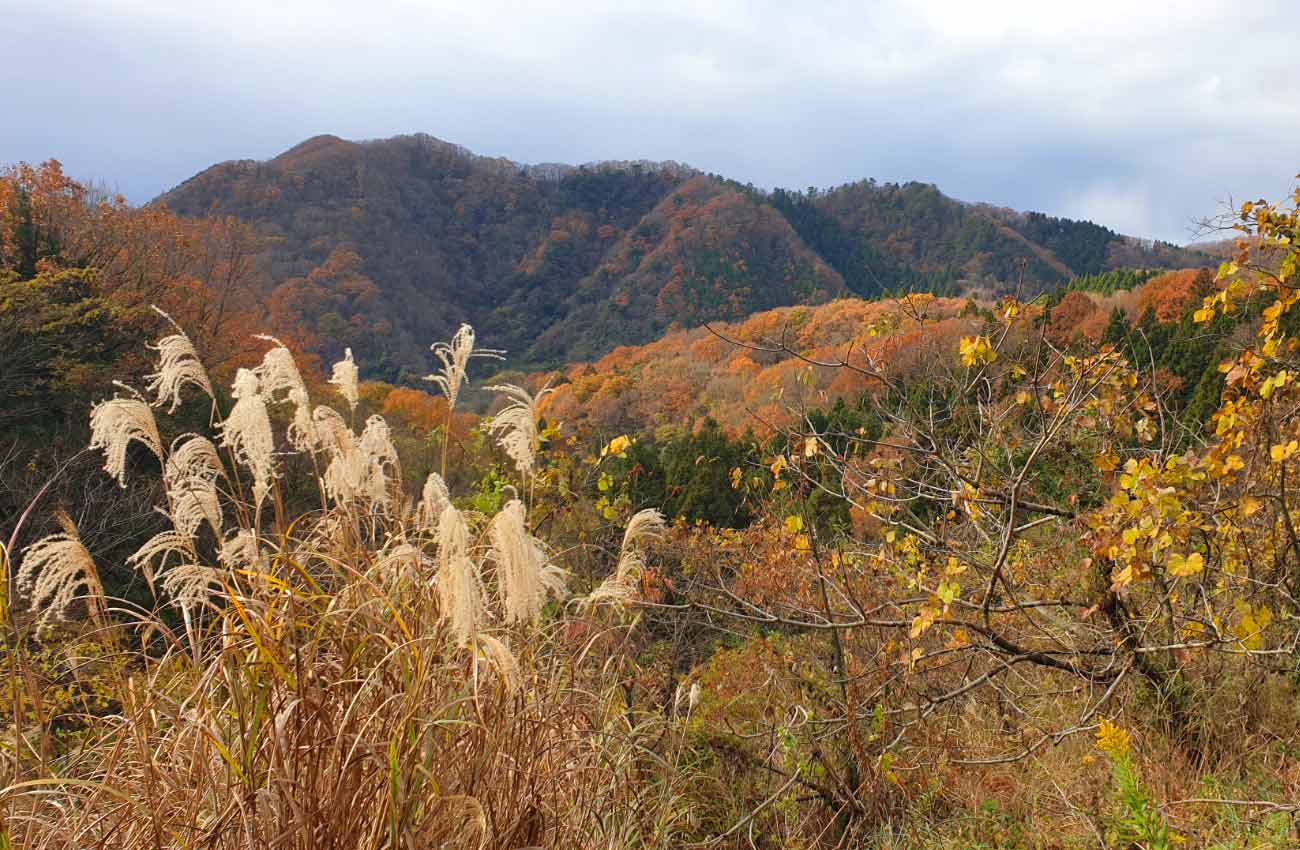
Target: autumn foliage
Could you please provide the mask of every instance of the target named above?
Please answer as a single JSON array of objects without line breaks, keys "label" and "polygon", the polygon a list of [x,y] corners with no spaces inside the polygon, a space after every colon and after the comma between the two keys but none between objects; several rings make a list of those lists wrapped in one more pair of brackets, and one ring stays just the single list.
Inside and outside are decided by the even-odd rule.
[{"label": "autumn foliage", "polygon": [[[173,196],[193,218],[100,196],[49,164],[0,177],[0,327],[10,354],[0,365],[7,442],[0,456],[5,622],[0,846],[422,847],[847,848],[1293,847],[1300,786],[1300,534],[1300,287],[1300,192],[1283,204],[1248,203],[1235,216],[1243,238],[1218,271],[1106,270],[1117,257],[1186,259],[1174,249],[1131,242],[1099,226],[950,202],[931,187],[864,184],[779,197],[667,166],[530,171],[421,139],[365,146],[319,137],[270,163],[225,164]],[[858,264],[962,287],[961,297],[908,292],[867,301],[845,295],[866,278]],[[431,348],[423,329],[481,313],[506,341],[466,325]],[[409,189],[441,238],[431,248],[403,226]],[[517,343],[552,368],[523,373],[495,348]],[[1086,268],[1063,292],[1037,287]],[[211,212],[246,211],[257,230]],[[443,297],[436,319],[410,307]]]}]

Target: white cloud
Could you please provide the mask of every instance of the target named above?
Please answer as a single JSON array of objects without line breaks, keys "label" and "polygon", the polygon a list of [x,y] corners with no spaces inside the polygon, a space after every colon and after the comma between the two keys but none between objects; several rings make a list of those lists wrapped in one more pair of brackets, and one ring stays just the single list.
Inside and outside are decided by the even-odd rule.
[{"label": "white cloud", "polygon": [[831,0],[813,5],[759,0],[516,3],[452,0],[189,0],[179,3],[138,0],[0,0],[0,16],[12,25],[7,67],[32,69],[22,84],[0,88],[0,161],[60,156],[73,173],[116,180],[140,201],[219,159],[269,156],[318,131],[362,139],[422,130],[487,153],[534,161],[648,157],[678,159],[761,185],[829,185],[863,177],[931,180],[954,196],[1059,214],[1079,214],[1144,235],[1183,240],[1187,221],[1210,213],[1225,195],[1277,195],[1300,165],[1300,78],[1284,71],[1298,32],[1290,5],[1278,0],[1245,6],[1220,0],[1174,3],[929,0]]}]

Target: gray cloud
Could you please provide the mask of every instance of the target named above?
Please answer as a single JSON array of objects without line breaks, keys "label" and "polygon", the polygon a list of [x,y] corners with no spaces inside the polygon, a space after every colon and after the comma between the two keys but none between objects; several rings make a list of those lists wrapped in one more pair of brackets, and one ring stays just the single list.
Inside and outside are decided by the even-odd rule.
[{"label": "gray cloud", "polygon": [[1186,242],[1192,220],[1214,213],[1228,196],[1276,196],[1300,169],[1300,79],[1294,73],[1295,16],[1282,0],[1249,6],[1210,0],[1169,4],[1093,0],[1087,4],[949,1],[805,4],[677,1],[551,3],[287,0],[36,2],[0,0],[0,20],[6,20],[8,84],[0,92],[0,162],[58,157],[73,175],[115,185],[134,201],[145,201],[217,160],[269,157],[317,132],[366,139],[422,130],[481,152],[531,162],[631,158],[676,159],[762,186],[826,186],[861,178],[930,180],[955,197],[1096,220],[1126,232]]}]

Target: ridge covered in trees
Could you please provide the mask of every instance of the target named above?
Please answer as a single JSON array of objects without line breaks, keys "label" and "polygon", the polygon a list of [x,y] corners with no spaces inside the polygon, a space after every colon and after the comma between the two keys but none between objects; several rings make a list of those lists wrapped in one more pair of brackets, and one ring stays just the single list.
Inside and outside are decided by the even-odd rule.
[{"label": "ridge covered in trees", "polygon": [[372,375],[395,380],[418,363],[426,339],[446,335],[464,320],[489,333],[519,364],[550,365],[598,356],[620,344],[648,343],[667,330],[719,319],[736,319],[770,307],[821,303],[848,293],[869,298],[902,291],[1002,293],[1024,282],[1030,291],[1051,289],[1075,277],[1120,267],[1179,267],[1209,263],[1207,257],[1168,245],[1128,239],[1100,225],[955,201],[927,183],[882,184],[867,180],[826,190],[764,192],[675,163],[610,162],[579,166],[528,166],[478,155],[424,134],[358,143],[318,136],[266,162],[240,161],[215,165],[161,196],[159,202],[187,217],[228,214],[253,225],[267,240],[269,274],[282,302],[301,304],[291,321],[310,332],[312,352],[333,359],[347,346],[364,353]]},{"label": "ridge covered in trees", "polygon": [[[434,380],[408,384],[385,342],[384,294],[358,251],[330,246],[326,263],[281,280],[263,231],[235,217],[182,217],[161,206],[137,209],[75,183],[54,164],[0,173],[0,416],[0,664],[7,672],[0,695],[0,847],[570,848],[1073,850],[1092,848],[1291,850],[1300,838],[1300,491],[1300,193],[1233,211],[1241,236],[1218,269],[1115,265],[1039,291],[898,292],[860,299],[839,269],[856,256],[816,193],[778,198],[668,166],[642,166],[673,184],[637,221],[658,234],[582,261],[633,267],[590,284],[586,325],[631,334],[618,308],[660,309],[647,292],[671,256],[662,334],[544,371],[503,360],[495,338],[462,324],[411,365]],[[700,219],[787,239],[748,296],[770,307],[748,315],[706,280],[742,271],[706,263],[718,237]],[[939,250],[914,243],[902,268],[922,269]],[[805,288],[812,303],[771,303],[780,287]],[[1095,230],[1056,246],[1086,259]],[[571,171],[551,166],[527,179],[561,181]],[[322,333],[344,351],[322,360]],[[331,157],[330,143],[294,156]]]}]

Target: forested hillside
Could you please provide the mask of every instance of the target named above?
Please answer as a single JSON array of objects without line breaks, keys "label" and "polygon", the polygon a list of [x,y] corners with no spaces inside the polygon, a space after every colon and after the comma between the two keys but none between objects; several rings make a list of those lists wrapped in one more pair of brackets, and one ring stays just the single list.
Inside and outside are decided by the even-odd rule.
[{"label": "forested hillside", "polygon": [[[1094,848],[1292,850],[1300,797],[1300,380],[1300,195],[1235,211],[1240,238],[1218,270],[1109,267],[1137,246],[1095,228],[955,205],[927,187],[849,187],[842,196],[766,194],[672,167],[524,170],[443,151],[461,176],[433,184],[508,187],[546,231],[533,240],[498,195],[469,204],[509,263],[484,253],[463,269],[509,269],[513,296],[490,309],[501,337],[462,324],[414,364],[431,382],[361,380],[401,369],[389,340],[418,326],[369,266],[364,244],[338,243],[314,212],[327,208],[384,238],[374,217],[307,204],[277,225],[131,206],[70,180],[55,163],[0,171],[0,506],[1,848],[519,848],[1059,850]],[[945,292],[855,298],[857,261],[925,277]],[[1002,295],[997,244],[1031,251],[1025,279],[1056,269],[1070,280],[1047,291]],[[592,360],[525,372],[495,349],[518,342],[538,353],[592,351]],[[280,249],[295,228],[315,228],[321,259],[286,272]],[[294,167],[358,154],[330,140],[296,150]],[[334,199],[311,167],[276,191]],[[390,183],[391,238],[410,238],[400,184]],[[941,259],[971,252],[954,292]],[[453,260],[445,241],[422,255],[429,268]],[[868,252],[855,233],[896,234]],[[273,164],[222,167],[253,176]]]},{"label": "forested hillside", "polygon": [[491,334],[518,364],[549,365],[601,355],[617,345],[649,342],[674,325],[686,327],[715,319],[735,319],[770,307],[820,303],[849,292],[866,298],[899,291],[1003,293],[1024,282],[1029,293],[1057,286],[1076,276],[1122,266],[1182,267],[1209,261],[1171,245],[1145,244],[1093,224],[962,203],[925,184],[856,183],[821,192],[765,192],[673,163],[613,162],[582,166],[528,166],[480,156],[423,134],[359,143],[321,135],[267,162],[239,161],[213,166],[158,199],[184,216],[230,215],[253,224],[268,240],[269,298],[276,319],[309,333],[309,350],[331,359],[348,347],[365,356],[369,374],[394,379],[419,368],[428,339],[449,334],[464,320]]}]

